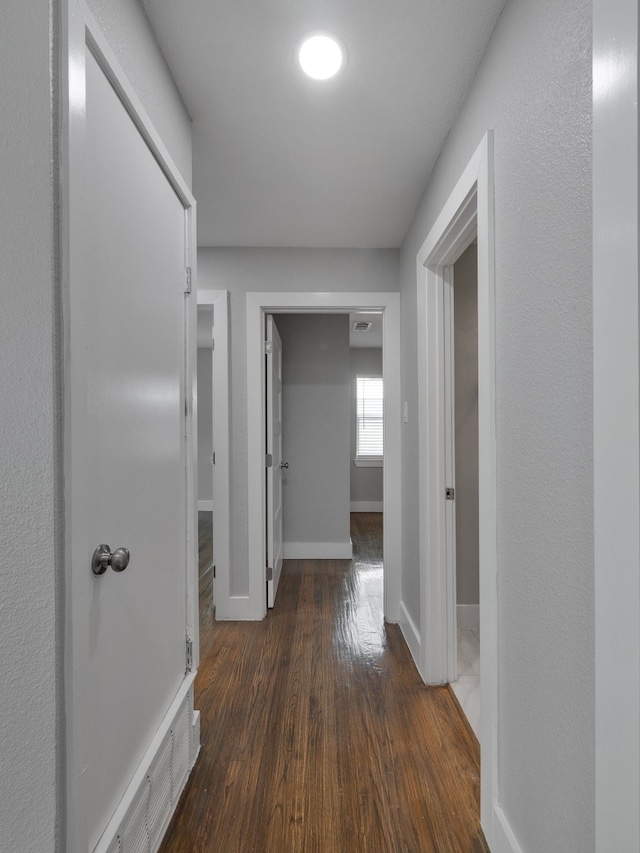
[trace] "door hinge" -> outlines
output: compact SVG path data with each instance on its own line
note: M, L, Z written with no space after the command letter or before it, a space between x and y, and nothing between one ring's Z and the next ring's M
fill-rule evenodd
M266 570L266 580L269 581L273 581L273 567L267 567Z
M448 500L454 500L455 490L455 489L451 487L447 487L445 490L445 499Z
M216 566L214 563L212 571L213 573L213 577L215 580L216 576Z
M215 451L213 451L211 459L212 465L215 465L216 463L216 455Z
M185 272L185 293L191 293L192 281L192 270L190 266L187 266Z
M193 642L190 638L186 638L186 672L192 671L193 665Z
M265 467L270 469L273 465L273 459L272 454L268 453L267 453L265 457Z
M265 354L271 354L273 350L273 345L272 341L268 340L266 341L265 342Z

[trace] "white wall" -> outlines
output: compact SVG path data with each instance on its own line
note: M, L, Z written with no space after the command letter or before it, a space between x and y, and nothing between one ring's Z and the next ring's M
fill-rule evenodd
M350 541L349 494L349 315L306 315L277 315L275 321L282 340L283 414L283 460L290 465L283 472L283 535L286 556L288 543L336 543L348 547Z
M198 442L198 501L213 501L213 467L211 462L213 450L213 421L212 398L212 347L199 347L197 351L197 393L198 397L197 416Z
M365 291L396 291L399 286L399 250L218 248L198 248L199 288L230 291L231 389L231 469L233 473L231 484L231 550L230 595L248 595L247 482L246 344L246 293L272 291L284 292Z
M3 9L0 45L3 67L0 89L0 113L3 117L0 165L0 253L2 257L3 306L0 315L0 499L2 560L0 570L0 671L3 677L0 692L0 834L3 849L47 853L64 850L65 778L64 755L64 533L62 461L62 301L59 267L57 170L58 138L52 131L58 121L57 81L61 4L22 0ZM149 94L153 88L160 94L166 82L151 35L129 27L137 12L137 2L101 3L121 35L127 31L127 54L144 73L149 90L138 92L150 112ZM167 121L156 120L174 157L189 178L190 168L189 123L183 110L177 111L168 103L161 107Z
M455 450L456 567L456 590L457 604L479 604L478 471L478 353L477 246L474 242L463 254L454 265L454 320Z
M358 375L365 376L382 376L383 369L381 348L351 348L350 353L351 393L350 455L350 502L365 503L377 502L381 503L383 499L383 467L359 467L354 464L356 453L356 433L357 401L356 380Z
M495 129L496 399L497 426L499 679L499 796L508 820L525 853L594 851L594 666L591 223L591 4L588 0L511 0L505 7L466 100L451 131L402 248L403 399L416 400L416 253L487 128ZM417 432L412 418L403 433L403 599L419 624Z
M56 251L52 161L55 155L51 113L49 19L48 3L26 0L4 7L0 30L2 139L0 161L0 253L2 260L2 308L0 312L0 409L0 548L0 671L3 675L0 690L0 836L3 849L49 853L56 849L62 790L62 706L62 631L61 616L63 556L62 484L60 480L61 410L59 288Z

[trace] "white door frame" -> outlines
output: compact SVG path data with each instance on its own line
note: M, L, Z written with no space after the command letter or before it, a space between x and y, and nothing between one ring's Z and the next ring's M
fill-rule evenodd
M212 467L213 489L213 559L216 568L215 587L216 619L231 619L229 613L230 591L230 437L229 412L229 291L199 290L197 294L197 305L213 305L213 337L214 341L212 381L213 385L213 451L215 455L215 463Z
M86 116L85 56L88 48L96 57L185 209L185 267L190 268L194 288L196 276L195 200L107 42L83 0L70 0L62 4L61 51L61 173L64 177L61 189L62 221L61 231L64 335L64 442L66 590L65 609L65 673L66 761L66 849L72 853L89 849L83 773L87 763L87 746L91 733L88 699L89 669L88 646L90 602L75 599L73 580L77 572L90 571L90 555L83 552L74 531L86 529L87 519L81 501L74 501L79 475L71 466L71 447L83 453L84 437L72 428L83 420L81 412L86 396L78 365L83 354L74 352L72 336L74 295L88 279L89 260L85 232L84 175L88 166L84 132ZM123 799L112 821L125 821L145 783L144 766L151 767L155 752L163 746L183 708L190 707L197 662L198 618L197 535L197 451L191 392L195 378L196 348L196 300L185 295L186 495L186 601L176 605L185 608L185 628L196 649L196 658ZM197 748L193 739L190 746L192 760ZM97 849L107 844L104 835ZM102 332L96 322L97 335Z
M490 846L498 802L497 727L498 723L497 660L497 599L495 352L493 165L493 133L486 133L417 254L419 417L419 495L421 606L420 639L420 671L426 683L445 683L456 676L455 566L453 560L447 561L445 510L445 412L444 378L445 362L444 305L447 282L452 282L451 267L477 234L478 244L478 399L479 430L479 555L481 636L480 682L481 686L481 822Z
M639 13L637 0L593 0L593 312L594 392L594 513L595 601L595 802L596 850L640 850L640 721L640 501L639 334L639 185L638 142L640 125L638 107L638 35Z
M363 293L343 292L248 292L247 297L247 384L249 595L244 610L246 619L263 619L266 613L265 487L264 386L264 316L268 313L346 313L362 310L379 310L384 312L383 335L383 373L385 385L384 417L385 425L383 542L384 552L384 613L387 621L398 622L400 613L401 575L401 427L400 374L400 297L398 292Z
M282 342L273 314L266 314L266 341L270 344L266 351L266 394L265 398L266 428L266 450L270 458L270 463L266 468L266 483L267 487L266 512L267 523L266 530L266 566L272 577L267 579L267 608L274 606L282 570L284 546L283 535L283 465L282 406L283 385L282 378Z

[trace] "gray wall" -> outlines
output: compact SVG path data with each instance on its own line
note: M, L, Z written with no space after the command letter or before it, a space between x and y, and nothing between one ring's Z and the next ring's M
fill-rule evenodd
M456 591L458 604L479 604L478 473L478 396L477 267L477 245L472 243L454 265L454 332L455 350L454 354L455 416L455 498L456 520Z
M198 500L213 501L213 473L211 461L213 449L212 385L212 348L199 348L197 352L197 389L198 399L197 418L198 440Z
M252 291L305 292L328 291L397 291L399 286L399 250L216 248L199 248L198 253L199 288L230 291L231 380L230 384L231 454L231 575L230 591L232 595L246 595L248 591L247 466L246 358L246 293Z
M192 175L192 156L191 121L157 41L140 0L87 0L87 5L108 41L117 58L186 183L191 187Z
M4 7L0 41L3 68L0 89L0 113L3 117L0 165L0 252L2 259L3 308L0 312L0 497L2 564L0 568L0 670L3 679L0 694L0 834L3 849L47 853L64 850L65 772L63 649L64 641L64 534L62 459L62 301L59 268L57 171L58 139L51 129L57 126L59 104L50 100L57 91L59 4L24 0ZM94 12L103 8L120 33L128 33L128 52L148 83L146 91L138 91L188 180L190 171L190 128L185 112L165 103L157 111L151 108L149 93L155 89L159 104L166 84L166 68L161 65L149 30L128 30L139 9L136 1L93 1Z
M283 537L285 543L350 543L349 506L349 406L350 400L349 377L349 319L347 315L313 315L278 315L275 319L282 340L283 364L283 460L289 463L289 468L283 472Z
M27 0L4 7L0 39L2 78L0 85L1 144L0 170L0 247L3 303L0 312L0 502L2 559L0 563L0 671L3 677L0 692L0 835L3 849L51 853L57 842L57 811L63 792L61 781L62 733L62 613L63 529L60 444L61 436L59 288L56 261L52 159L55 155L50 94L49 4Z
M505 7L468 96L449 135L402 249L403 399L415 400L417 393L415 257L417 251L487 128L495 129L496 366L498 541L499 730L498 735L500 801L524 851L582 853L594 850L594 601L593 578L591 128L591 3L586 0L511 0ZM403 599L414 620L419 624L417 430L413 418L403 432Z
M354 463L356 452L356 422L357 412L356 379L357 375L366 376L382 376L382 348L352 348L350 353L351 390L350 463L350 501L355 502L383 502L383 467L357 467Z

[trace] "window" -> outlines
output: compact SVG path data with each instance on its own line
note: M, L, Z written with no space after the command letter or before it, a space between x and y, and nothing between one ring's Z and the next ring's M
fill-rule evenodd
M382 464L383 454L383 403L384 397L382 377L367 377L357 376L356 439L356 464Z

